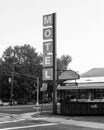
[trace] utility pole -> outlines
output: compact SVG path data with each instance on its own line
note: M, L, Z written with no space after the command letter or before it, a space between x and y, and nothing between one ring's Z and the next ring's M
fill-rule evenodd
M39 77L37 77L37 105L39 105Z
M39 110L38 111L39 101L39 77L37 77L37 104L36 102L37 108L37 114Z
M11 87L10 100L10 104L12 107L13 103L13 92L14 82L13 84L14 78L14 51L13 53L13 58L12 67L11 80Z

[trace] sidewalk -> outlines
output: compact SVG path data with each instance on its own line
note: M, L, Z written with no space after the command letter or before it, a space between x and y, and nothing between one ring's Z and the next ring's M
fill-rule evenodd
M64 116L59 113L56 115L55 115L51 112L44 111L41 115L41 112L40 114L36 114L35 116L35 114L31 117L40 117L38 116L42 117L46 117L49 118L47 117L52 118L54 117L55 118L61 118L67 120L71 120L72 119L78 121L84 121L91 122L100 123L104 123L104 116Z
M98 117L100 116L92 116L94 117L90 116L79 116L81 117L77 116L78 117L73 116L69 116L53 115L52 113L46 112L41 113L43 114L38 114L36 113L31 115L32 118L34 118L34 120L43 120L47 122L57 123L67 125L71 125L83 127L92 128L99 130L97 129L101 129L103 130L104 128L104 117L102 116Z
M8 120L7 119L5 120L10 121L13 120L11 121L26 120L32 120L36 121L35 120L48 122L51 123L56 123L64 125L75 126L77 126L89 128L93 128L99 130L101 129L104 130L104 121L102 122L99 121L103 119L102 118L104 119L104 117L100 118L102 117L97 117L97 119L95 115L95 117L77 117L73 116L75 117L69 116L53 115L52 113L44 111L41 115L41 113L34 112L30 113L26 113L18 115L14 115L12 118L10 115L6 115L6 119L8 116ZM89 120L89 119L93 118L91 119L95 118L95 120ZM3 122L2 120L1 124Z

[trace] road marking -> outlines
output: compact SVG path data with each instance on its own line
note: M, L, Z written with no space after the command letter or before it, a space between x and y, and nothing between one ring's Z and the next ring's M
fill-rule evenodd
M0 124L7 123L17 122L20 121L24 121L26 119L17 119L19 120L8 121L0 122Z
M16 127L4 128L0 129L1 130L12 130L19 129L30 128L34 127L32 128L36 127L49 126L54 125L58 125L58 123L49 123L45 124L33 125L26 126Z
M2 111L21 111L23 110L17 109L13 109L9 108L11 109L5 109Z

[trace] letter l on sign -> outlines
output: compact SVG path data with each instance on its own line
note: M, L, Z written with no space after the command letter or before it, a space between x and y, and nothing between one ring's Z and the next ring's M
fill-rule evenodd
M52 80L53 78L53 69L51 68L46 68L48 69L43 69L43 80Z

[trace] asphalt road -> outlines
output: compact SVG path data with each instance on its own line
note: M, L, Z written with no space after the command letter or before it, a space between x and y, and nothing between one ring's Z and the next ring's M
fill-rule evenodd
M37 106L35 105L16 105L14 106L1 106L0 109L0 113L14 114L20 114L32 112L36 112L37 110ZM43 109L44 111L48 111L52 112L52 104L45 104L44 106L43 104ZM38 109L39 108L40 111L42 109L42 105L39 105Z
M38 116L37 115L31 118L27 117L26 114L27 113L28 113L27 116L30 113L36 113L37 110L35 105L24 105L20 106L6 106L0 107L0 130L36 130L34 129L39 130L95 130L97 129L86 127L71 125L67 123L66 124L61 122L62 123L54 121L50 122L52 121L42 120L40 117L39 120L36 120ZM94 122L99 123L103 123L104 125L104 117L87 117L74 117L76 116L71 117L67 116L68 117L63 117L64 118L67 120L84 121ZM47 118L53 117L52 112L52 104L45 104L43 108L43 111L49 111L52 113L49 115L47 115ZM56 115L56 117L61 118L63 116ZM100 129L96 128L98 129L96 130L102 130ZM44 114L41 116L44 117Z
M4 125L0 126L0 130L19 130L17 129L22 130L96 130L94 129L82 127L80 127L65 125L60 124L62 125L59 124L53 123L37 122L31 121L32 122L27 121L29 122L24 121L26 122L22 122L14 123L15 124L11 123L5 125L7 126ZM25 124L25 125L22 124L26 123Z

